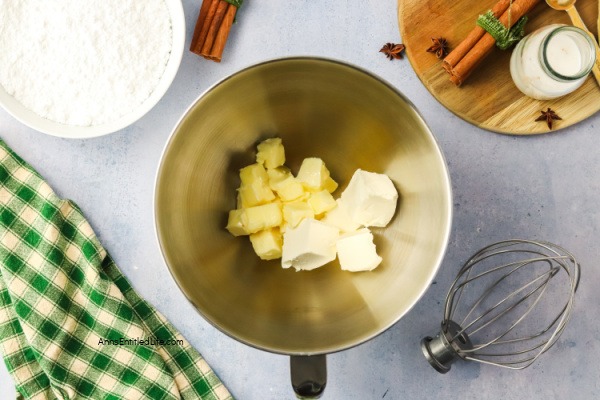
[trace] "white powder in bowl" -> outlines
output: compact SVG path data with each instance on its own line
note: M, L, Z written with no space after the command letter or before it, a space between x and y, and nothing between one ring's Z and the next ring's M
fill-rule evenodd
M0 0L0 83L8 93L30 110L47 119L70 125L88 126L112 122L133 111L146 100L157 86L168 62L172 46L172 29L169 10L164 0Z

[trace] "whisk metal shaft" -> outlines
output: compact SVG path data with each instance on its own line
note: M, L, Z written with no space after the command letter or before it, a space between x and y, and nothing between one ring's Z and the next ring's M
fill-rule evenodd
M574 295L577 289L580 277L580 266L572 254L560 246L547 242L517 239L495 243L482 249L470 258L460 270L449 291L445 301L444 316L439 334L435 338L427 337L421 341L422 351L429 362L438 372L447 373L455 360L462 359L512 369L522 369L528 367L552 346L563 332L572 312ZM563 288L565 300L558 313L540 328L535 328L533 333L521 334L529 328L522 323L527 319L539 320L543 310L534 318L534 311L538 311L540 303L549 292L551 283L556 281L563 276L569 284ZM483 290L462 313L462 303L468 286Z

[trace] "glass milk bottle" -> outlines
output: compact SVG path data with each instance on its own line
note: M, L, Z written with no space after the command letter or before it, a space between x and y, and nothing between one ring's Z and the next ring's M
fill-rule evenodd
M553 99L571 93L582 85L595 63L595 49L593 41L585 31L572 26L553 24L539 29L528 35L519 42L512 53L510 65L511 76L515 84L521 92L530 97L541 100Z

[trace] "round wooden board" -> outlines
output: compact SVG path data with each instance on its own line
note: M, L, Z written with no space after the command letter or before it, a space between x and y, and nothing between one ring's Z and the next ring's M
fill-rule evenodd
M496 47L460 88L449 81L448 75L435 55L425 51L431 44L431 37L446 37L451 49L460 43L475 25L478 15L492 8L497 0L398 0L398 15L401 38L406 47L406 53L416 73L426 87L444 106L461 118L481 128L505 134L525 135L551 132L544 122L534 122L542 109L551 108L564 120L555 122L554 131L582 121L600 110L600 88L591 74L582 87L573 93L555 100L540 101L524 96L513 83L509 71L510 50L502 51ZM549 23L571 24L567 13L550 9L543 0L529 13L526 34ZM577 0L577 8L588 28L596 35L598 14L598 0Z

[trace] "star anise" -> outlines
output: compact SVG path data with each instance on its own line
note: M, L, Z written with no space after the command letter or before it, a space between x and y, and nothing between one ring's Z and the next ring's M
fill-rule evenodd
M547 124L549 129L553 129L553 121L556 120L562 120L562 118L558 116L555 112L555 111L548 107L546 111L541 110L541 116L540 116L534 121L546 121Z
M380 52L384 53L387 58L391 60L396 59L402 59L403 57L402 53L405 49L405 45L403 44L386 43L379 52Z
M439 38L431 38L433 45L427 49L427 52L435 53L438 59L442 59L443 58L447 55L448 51L448 43L446 39L442 37L437 37Z

